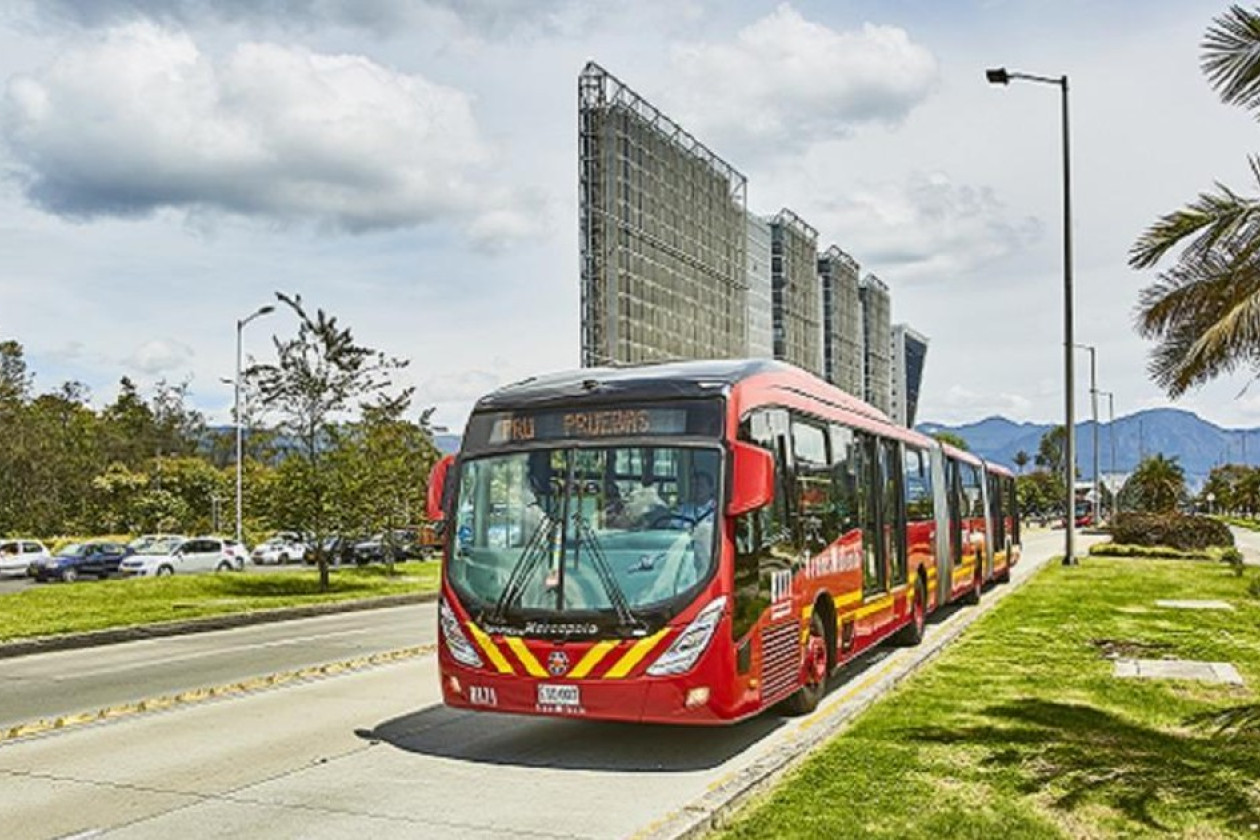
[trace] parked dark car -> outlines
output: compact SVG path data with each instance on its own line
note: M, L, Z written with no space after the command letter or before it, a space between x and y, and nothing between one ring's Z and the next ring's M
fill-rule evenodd
M39 581L56 580L72 582L85 575L102 578L118 573L121 562L135 552L127 546L116 542L95 542L69 543L47 559L37 561L30 566L29 574Z
M323 542L323 549L330 565L346 565L356 563L356 556L355 547L364 539L360 536L337 535L325 538ZM313 546L308 546L304 555L304 559L307 564L315 564L317 560L316 552Z
M435 533L433 525L425 525L396 529L378 534L354 546L355 562L361 565L374 562L383 562L391 552L395 561L414 559L426 559L437 554L440 549L440 539Z

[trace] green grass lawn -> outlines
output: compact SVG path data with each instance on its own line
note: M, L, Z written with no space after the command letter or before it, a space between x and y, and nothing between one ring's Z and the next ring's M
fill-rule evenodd
M1193 716L1256 701L1260 679L1260 601L1247 595L1247 583L1222 566L1170 560L1096 558L1069 569L1053 563L970 629L938 659L864 714L768 795L744 810L722 836L737 838L794 837L1113 837L1117 836L1260 837L1260 733L1229 737L1192 721ZM1171 657L1234 663L1247 682L1247 688L1187 682L1114 679L1109 655L1140 658ZM1162 609L1153 602L1170 598L1221 599L1233 604L1235 612Z
M47 583L0 597L0 641L268 609L438 590L440 564L436 562L409 562L396 565L392 578L383 566L332 569L330 591L320 594L317 569L309 568L273 573L227 573L98 581L86 580L71 584Z

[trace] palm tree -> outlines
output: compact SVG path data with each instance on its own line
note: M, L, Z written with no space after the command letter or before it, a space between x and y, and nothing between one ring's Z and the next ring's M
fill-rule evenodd
M1025 451L1021 450L1015 453L1013 457L1013 462L1017 468L1018 472L1022 474L1025 466L1030 462L1031 458L1029 454Z
M1155 284L1141 292L1136 321L1139 333L1156 341L1149 367L1154 380L1174 398L1218 375L1244 367L1260 373L1260 198L1244 196L1217 182L1214 192L1201 193L1195 201L1160 218L1141 235L1129 252L1130 266L1139 269L1151 268L1174 247L1186 242L1175 266L1159 275ZM1203 71L1224 102L1260 113L1260 12L1235 5L1211 24L1201 45ZM1256 186L1260 186L1260 157L1249 160Z
M1155 512L1173 512L1185 495L1186 490L1184 469L1177 463L1177 457L1167 458L1162 454L1157 454L1143 460L1126 482L1121 492L1127 508Z

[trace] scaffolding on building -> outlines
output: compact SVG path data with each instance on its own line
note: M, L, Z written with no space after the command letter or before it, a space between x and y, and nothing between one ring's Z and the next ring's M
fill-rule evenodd
M582 366L640 363L675 359L740 357L747 352L748 285L745 177L622 82L594 63L588 63L578 79Z
M773 297L774 357L796 365L819 376L823 375L821 343L821 296L817 271L817 231L789 209L784 208L771 219L772 245L771 269Z
M864 400L887 414L891 412L892 367L891 304L889 287L876 276L868 273L860 280L859 293L862 305L865 369Z
M860 268L857 262L837 246L833 245L818 256L818 272L822 289L822 333L823 377L843 390L860 398L864 396L864 371L865 367L862 314L859 287Z
M773 288L771 271L772 249L772 238L770 221L748 212L746 253L747 269L747 346L746 355L751 358L774 358Z

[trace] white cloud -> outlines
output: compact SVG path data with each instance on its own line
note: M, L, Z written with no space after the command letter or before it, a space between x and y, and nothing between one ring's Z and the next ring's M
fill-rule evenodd
M130 365L147 374L156 375L174 371L182 372L187 370L196 354L191 347L172 339L155 339L145 343L135 350L125 361Z
M585 24L594 14L582 0L30 0L28 15L56 24L67 22L88 27L118 25L142 19L185 25L211 22L242 23L252 25L271 23L310 29L332 25L387 36L409 28L451 23L472 30L503 36L524 32L566 31L578 22Z
M732 44L704 43L681 46L673 51L673 63L679 77L672 111L700 138L713 138L713 148L795 151L819 140L847 134L860 125L871 123L896 124L933 91L939 72L933 53L913 42L902 28L865 23L860 30L840 31L808 20L786 3L770 14L741 30Z
M109 31L64 53L40 74L11 78L5 101L5 134L15 158L23 166L27 198L50 212L76 220L105 216L144 217L165 206L195 213L213 211L286 221L310 221L352 231L416 225L450 216L475 217L486 209L474 179L490 158L466 94L418 76L398 73L361 56L319 54L303 48L264 43L241 43L221 62L201 51L189 36L145 22Z
M419 383L416 388L415 404L422 405L472 402L498 387L502 381L500 375L493 372L482 370L462 370L431 377Z
M899 283L926 279L953 280L991 262L1022 250L1043 237L1043 227L1037 219L1014 217L989 188L958 184L942 173L913 173L903 182L858 182L829 198L815 201L809 219L818 226L824 240L834 237L863 264L885 271Z
M924 418L937 422L968 422L991 416L1002 416L1010 419L1021 420L1028 418L1032 407L1032 401L1022 394L983 392L974 390L958 385L952 385L945 391L944 398L936 403L931 418Z

